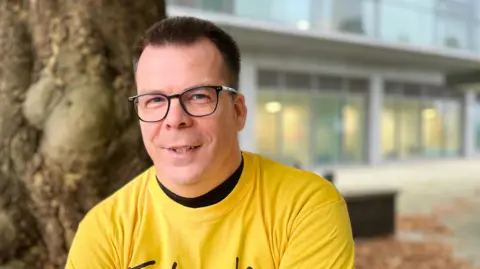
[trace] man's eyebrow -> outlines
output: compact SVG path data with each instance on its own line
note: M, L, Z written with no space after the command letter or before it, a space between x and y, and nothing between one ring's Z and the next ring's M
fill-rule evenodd
M203 82L205 83L201 83L193 85L185 89L197 88L196 87L208 86L216 85L218 84L213 83Z
M142 89L139 91L139 95L148 94L166 94L165 92L159 89ZM212 85L216 86L218 84L205 82L205 83L194 84L194 85L187 87L182 89L182 92L190 89L199 87L208 86L212 86Z
M150 94L166 94L161 90L147 89L143 89L139 91L139 95Z

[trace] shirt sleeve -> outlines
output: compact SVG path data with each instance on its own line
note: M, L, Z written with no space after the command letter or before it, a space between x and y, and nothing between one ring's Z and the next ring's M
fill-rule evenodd
M69 251L65 269L95 269L102 268L109 269L120 268L118 261L117 249L115 243L115 235L110 222L100 219L94 214L87 214L80 224L76 233Z
M280 262L280 269L298 269L302 268L337 269L354 269L354 244L349 216L346 203L342 198L342 200L325 205L313 210L297 222L292 229L286 248Z

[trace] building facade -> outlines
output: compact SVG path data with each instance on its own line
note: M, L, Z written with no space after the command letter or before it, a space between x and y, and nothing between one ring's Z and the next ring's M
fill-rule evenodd
M189 15L208 19L217 23L233 35L240 45L243 54L240 90L245 94L249 111L247 126L241 134L242 147L247 150L261 153L289 164L297 164L310 169L343 165L362 165L445 158L467 158L480 156L480 51L480 0L212 0L170 0L168 11L169 15Z

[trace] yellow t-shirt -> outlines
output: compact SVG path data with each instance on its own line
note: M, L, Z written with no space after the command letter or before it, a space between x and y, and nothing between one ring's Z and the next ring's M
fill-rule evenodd
M70 250L66 269L98 269L102 268L135 269L198 269L202 268L217 269L285 269L302 268L349 269L354 268L354 245L346 203L332 184L314 173L288 167L252 153L243 152L244 168L238 183L230 194L217 204L200 208L191 208L180 205L169 198L157 184L154 167L149 169L91 210L81 222Z

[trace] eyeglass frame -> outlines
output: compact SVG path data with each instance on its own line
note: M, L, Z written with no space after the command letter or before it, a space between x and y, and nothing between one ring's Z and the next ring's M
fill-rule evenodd
M170 95L166 95L161 93L145 93L133 96L127 98L129 102L133 104L137 116L141 121L149 123L159 122L165 119L169 112L171 105L171 100L177 98L181 106L185 113L192 117L205 117L213 114L217 109L219 101L219 93L222 91L227 91L236 94L238 93L238 90L228 86L220 85L200 85L185 89L182 93ZM198 116L196 115L192 115L186 108L181 97L186 93L193 90L199 89L202 88L213 88L216 92L216 102L215 107L212 112L207 114ZM138 113L138 98L147 95L159 95L165 97L167 100L167 109L164 116L160 120L150 121L143 120Z

